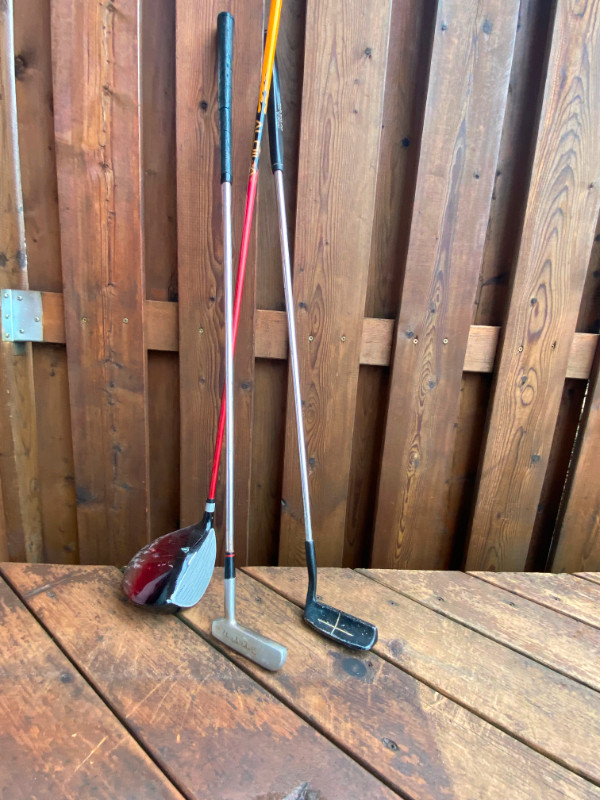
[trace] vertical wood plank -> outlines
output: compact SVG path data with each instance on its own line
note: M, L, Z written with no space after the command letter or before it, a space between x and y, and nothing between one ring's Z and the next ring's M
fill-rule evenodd
M342 564L352 442L351 431L355 413L362 325L365 305L388 44L390 3L363 4L357 0L321 4L313 0L307 4L304 75L295 244L294 298L297 305L297 324L311 489L314 532L319 563L325 565ZM279 561L283 564L304 562L304 530L292 389L289 381Z
M143 150L143 171L144 237L146 257L145 264L146 296L152 300L177 300L176 167L175 132L175 6L172 0L143 0L141 24L141 43Z
M577 0L559 0L555 16L544 96L521 243L500 354L484 452L481 464L467 558L467 569L522 570L527 557L537 507L546 470L592 242L600 204L600 144L597 134L600 99L600 2L593 0L582 6Z
M428 1L416 4L409 0L392 3L385 92L369 270L365 310L365 317L394 319L397 315L409 236L411 211L417 170L436 4ZM376 501L389 383L389 370L362 365L360 369L357 390L356 413L353 422L353 437L343 560L343 566L355 567L369 564L374 522L372 510Z
M517 21L518 3L489 0L481 3L447 0L438 6L409 248L397 326L372 556L372 565L415 568L440 567L448 564L452 539L446 517L462 373L482 256L505 108Z
M117 0L91 4L68 0L56 0L52 5L52 35L56 139L67 345L73 438L80 558L82 563L93 562L123 564L148 540L148 443L147 370L143 320L144 283L141 214L141 165L139 51L139 5L137 0Z
M7 535L8 555L14 560L40 561L42 557L42 529L39 493L37 436L34 397L32 344L5 342L3 334L0 346L0 470ZM0 187L0 289L28 289L28 283L18 142L15 79L13 9L12 0L0 4L0 154Z
M218 12L228 9L235 19L233 78L233 231L241 231L259 84L262 53L263 0L233 0L224 6L216 1L199 4L191 0L176 1L176 97L177 185L181 443L181 524L190 524L200 518L208 490L224 376L222 358L224 345L223 318L222 242L217 87L216 21ZM250 245L236 356L236 554L241 565L247 560L247 536L251 454L250 447L254 361L255 249L253 240ZM219 486L217 494L217 528L220 528L223 488ZM234 234L234 261L236 265L240 243Z
M564 506L557 531L557 547L551 562L551 569L555 572L600 571L600 345L597 350L582 419L580 423L576 445L576 455L570 466L570 481L563 500Z

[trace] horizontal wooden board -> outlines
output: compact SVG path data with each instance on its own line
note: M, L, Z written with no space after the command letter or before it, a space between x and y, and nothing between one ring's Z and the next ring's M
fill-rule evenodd
M179 351L178 321L178 304L174 302L154 301L148 300L145 304L145 328L147 350ZM288 354L287 322L285 312L256 309L255 352L257 358L274 359L286 359ZM365 317L363 325L359 363L377 366L389 366L393 333L395 324L394 320ZM463 371L489 373L493 371L500 330L497 326L471 325ZM596 347L600 338L598 334L575 333L568 364L567 377L581 379L589 377ZM65 344L64 305L61 293L42 292L44 319L44 342Z
M592 780L600 783L600 766L597 757L600 747L600 694L495 642L353 571L328 569L319 573L320 594L324 601L359 616L378 622L379 637L374 649L376 653L530 746ZM303 606L306 594L306 569L300 568L247 567L244 571L298 605Z
M306 782L316 797L359 797L368 800L391 798L395 795L199 637L177 617L151 614L126 603L120 589L120 573L115 568L99 568L46 566L31 570L26 565L8 564L4 570L29 605L91 683L143 743L148 753L165 769L189 799L222 798L233 800L284 798ZM222 582L214 581L220 596Z
M523 598L517 598L511 593L464 573L450 572L367 570L365 574L415 600L495 640L595 689L600 690L600 631L576 620L567 617Z
M303 623L298 607L240 571L237 579L239 622L288 646L287 662L279 673L268 673L229 650L228 656L300 714L308 718L332 740L372 767L404 797L462 800L508 797L512 799L600 797L600 790L537 753L373 653L353 653L318 634ZM212 619L222 613L222 581L215 576L200 604L183 613L186 620L209 638ZM384 602L373 621L383 625L391 607Z
M9 800L44 800L93 798L111 800L118 798L126 800L182 797L103 702L0 577L0 673L2 677L2 700L0 707L0 796Z
M507 573L473 572L472 575L547 607L600 629L600 589L588 583L584 583L573 576L565 574L533 573Z
M600 584L600 572L582 572L578 573L575 573L576 576L592 582Z

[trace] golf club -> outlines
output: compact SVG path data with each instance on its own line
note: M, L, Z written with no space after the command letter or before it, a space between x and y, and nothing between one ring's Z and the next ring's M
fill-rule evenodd
M304 431L294 307L285 204L283 173L283 120L278 70L276 64L273 73L268 113L269 139L272 169L274 173L278 210L284 289L288 323L289 345L295 408L305 526L305 546L308 575L308 589L304 613L306 623L323 635L350 648L358 650L370 650L377 640L378 631L375 625L320 602L316 599L317 571L312 531L305 438Z
M266 669L276 670L282 667L286 659L287 651L285 647L265 637L238 624L235 617L234 516L234 404L233 400L234 380L233 350L232 265L231 204L231 182L223 181L221 185L222 193L224 248L225 341L226 463L226 489L224 594L225 616L212 622L212 634L217 639ZM222 172L231 172L231 139L230 133L231 120L222 115L220 119L221 125L221 156ZM230 110L225 102L225 108L230 116ZM219 94L222 89L220 81ZM218 76L221 82L221 71Z
M221 404L208 497L201 521L190 526L168 533L145 546L133 557L125 569L122 584L125 595L137 605L170 612L195 605L202 597L211 579L216 557L216 540L214 530L214 518L216 490L225 425L225 401L223 393ZM237 336L257 183L259 158L281 11L282 0L272 0L266 39L247 193L233 313L233 349ZM227 38L223 39L219 32L219 75L225 62L231 64L233 41L233 18L229 15L230 23L217 23L227 27ZM220 92L219 101L220 107L222 98Z

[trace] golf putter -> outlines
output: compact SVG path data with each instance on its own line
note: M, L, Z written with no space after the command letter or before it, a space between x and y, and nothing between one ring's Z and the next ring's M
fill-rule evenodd
M378 632L376 626L317 600L317 571L311 519L307 464L295 323L295 318L285 203L283 175L283 133L281 97L277 64L275 63L273 74L268 112L269 140L272 170L274 175L278 209L284 290L287 313L290 357L296 417L305 528L305 546L308 575L308 589L304 613L306 623L323 635L352 649L369 651L377 641Z
M232 291L231 165L231 59L219 71L219 88L220 130L224 251L225 339L226 464L226 490L224 596L225 616L212 622L212 633L215 638L266 669L274 671L283 667L287 654L287 648L256 632L239 625L235 616L234 516L234 421L233 314ZM225 11L219 14L219 36L221 36L221 25L233 27L233 18Z

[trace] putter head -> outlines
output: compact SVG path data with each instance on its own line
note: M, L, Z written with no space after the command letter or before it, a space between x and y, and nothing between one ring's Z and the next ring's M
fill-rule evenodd
M321 634L351 649L367 651L371 649L377 641L378 633L376 626L352 615L330 606L324 604L308 596L304 612L304 619L306 623Z
M166 534L143 548L132 558L124 573L122 585L125 595L136 605L173 613L180 608L189 608L196 604L205 592L213 573L216 557L216 539L213 527L213 512L206 511L200 523Z
M222 617L212 622L212 635L221 642L260 666L271 671L278 671L285 662L287 655L286 647L240 625L236 622Z

